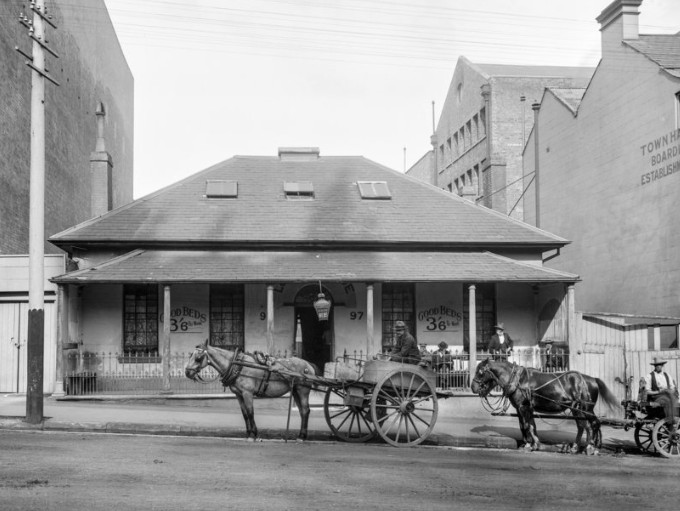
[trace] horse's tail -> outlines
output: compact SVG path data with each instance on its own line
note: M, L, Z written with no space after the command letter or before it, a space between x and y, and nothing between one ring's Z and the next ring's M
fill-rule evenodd
M601 379L595 378L599 391L599 393L602 398L604 402L610 409L614 410L619 407L619 403L616 397Z

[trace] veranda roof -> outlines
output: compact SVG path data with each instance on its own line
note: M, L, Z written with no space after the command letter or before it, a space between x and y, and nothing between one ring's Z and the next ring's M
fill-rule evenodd
M533 283L574 282L581 279L576 275L505 257L486 251L444 252L325 251L223 251L155 250L138 249L90 268L76 271L53 278L53 282L63 284L108 283L155 283L300 282L321 280L327 282L376 281L431 282L529 282Z

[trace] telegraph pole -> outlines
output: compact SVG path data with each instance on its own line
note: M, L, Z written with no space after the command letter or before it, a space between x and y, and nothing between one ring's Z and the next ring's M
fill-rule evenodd
M16 46L15 49L27 59L26 63L32 70L31 98L30 175L29 251L29 299L27 349L27 378L26 421L35 424L43 421L43 379L44 357L44 245L45 241L44 226L45 156L45 114L44 110L45 92L45 78L58 85L54 79L49 76L45 64L45 51L58 58L57 54L48 47L48 42L45 36L45 23L56 28L47 14L43 0L31 1L30 10L34 12L32 21L22 12L18 21L28 29L28 34L32 42L32 54L28 55Z

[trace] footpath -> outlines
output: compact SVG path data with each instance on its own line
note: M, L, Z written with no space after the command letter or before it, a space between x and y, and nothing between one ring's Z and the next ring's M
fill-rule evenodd
M22 394L0 394L0 430L26 430L148 435L199 436L245 439L245 425L238 403L233 395L95 396L45 396L43 403L43 422L31 425L26 420L26 396ZM516 449L521 437L517 418L511 415L495 416L485 409L480 398L471 394L461 395L439 400L438 417L433 431L421 445L425 446ZM255 420L263 440L295 440L300 424L299 414L294 405L290 413L290 425L287 431L289 401L287 397L275 399L256 399L255 404ZM576 426L573 420L551 419L536 419L537 430L545 451L558 452L575 439ZM308 437L309 441L337 441L325 421L323 405L323 394L313 392ZM632 432L603 425L603 454L622 452L638 453Z

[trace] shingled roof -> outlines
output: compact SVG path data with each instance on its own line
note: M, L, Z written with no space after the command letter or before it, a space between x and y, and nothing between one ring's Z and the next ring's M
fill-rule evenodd
M544 248L555 248L567 244L567 240L468 201L362 157L322 156L303 161L274 157L236 156L102 216L82 223L51 237L50 241L67 250L74 245L183 246L265 246L392 247L402 244L419 247L494 247L502 246ZM210 180L227 180L237 182L237 196L232 198L206 198L206 182ZM385 182L392 198L373 200L361 197L357 183L362 181ZM290 200L284 192L284 183L311 183L314 199Z
M659 65L660 67L673 76L680 77L680 33L674 34L640 35L638 39L634 40L625 40L624 43Z

